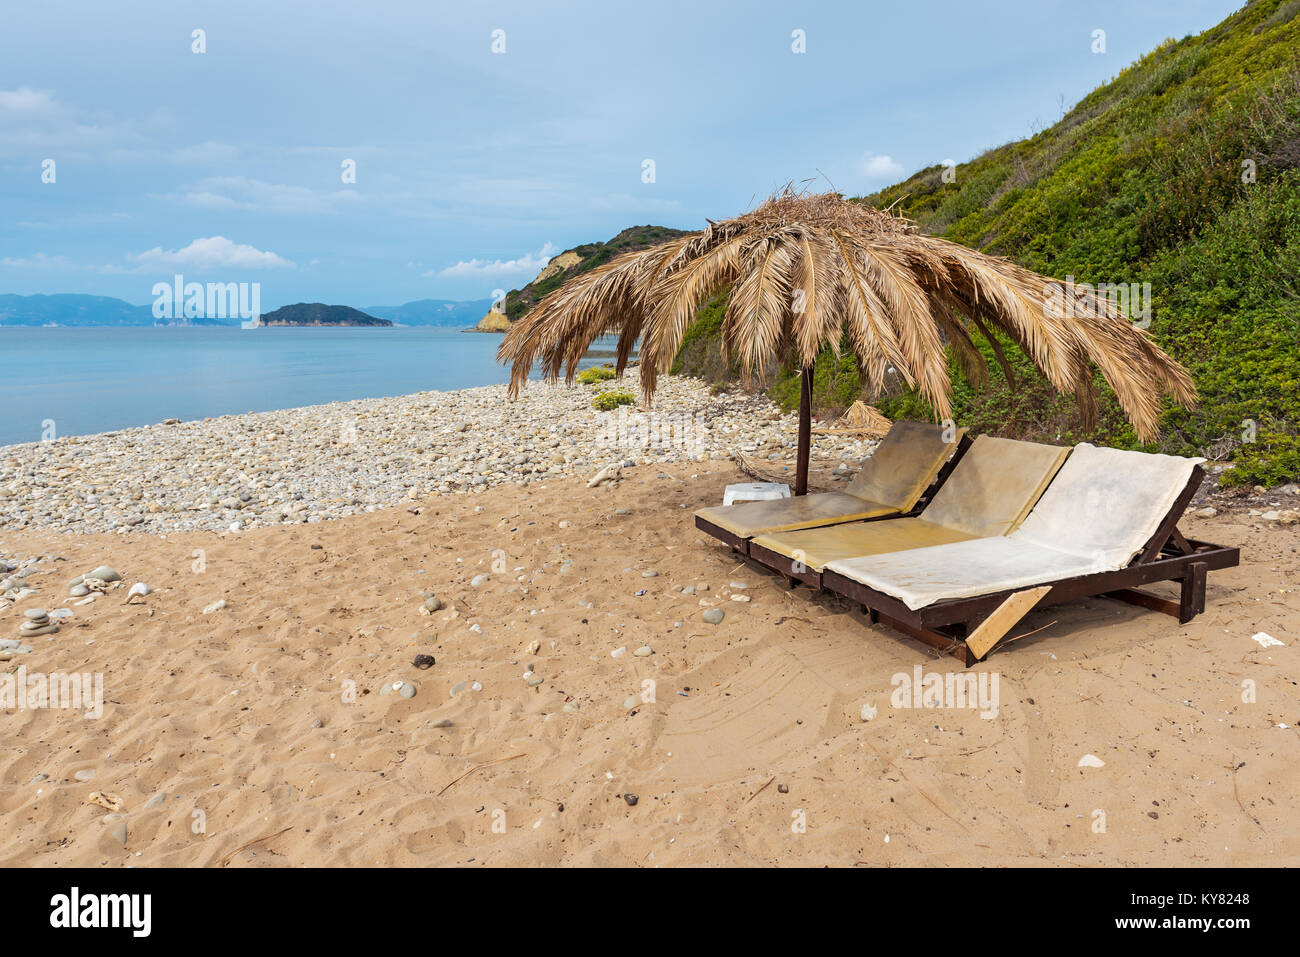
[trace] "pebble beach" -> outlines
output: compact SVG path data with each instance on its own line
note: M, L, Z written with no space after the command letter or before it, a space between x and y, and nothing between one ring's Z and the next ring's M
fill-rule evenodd
M730 458L737 450L760 459L793 460L798 421L764 398L740 392L716 392L695 378L664 377L651 410L636 406L605 414L591 407L593 396L607 387L532 382L512 401L503 385L352 401L183 422L178 421L93 435L0 447L0 528L39 528L76 532L153 533L259 527L320 521L402 505L433 495L477 494L494 487L592 473L614 462L663 463ZM819 459L856 468L875 442L837 436L814 436L814 453Z

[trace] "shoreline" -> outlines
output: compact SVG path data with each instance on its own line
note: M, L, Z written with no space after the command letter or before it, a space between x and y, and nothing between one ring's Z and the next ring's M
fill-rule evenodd
M628 413L601 414L590 406L593 395L610 387L637 388L628 378L587 386L528 382L517 400L509 401L504 384L347 401L144 426L0 447L0 531L47 529L71 532L163 533L312 523L411 503L432 495L476 494L492 487L591 474L616 461L657 464L730 458L735 450L770 459L791 460L797 422L762 395L715 391L698 379L665 375L650 411L627 405ZM874 441L815 434L815 454L854 467L874 446Z

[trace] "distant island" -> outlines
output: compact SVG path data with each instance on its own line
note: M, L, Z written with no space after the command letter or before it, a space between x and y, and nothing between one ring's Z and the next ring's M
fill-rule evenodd
M352 307L319 303L298 303L285 306L262 316L259 326L315 326L390 327L394 324L386 319L377 318Z

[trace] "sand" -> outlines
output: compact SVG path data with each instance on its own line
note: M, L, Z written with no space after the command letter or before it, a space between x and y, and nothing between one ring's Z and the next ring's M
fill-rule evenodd
M1207 612L1189 623L1100 598L1031 613L1011 641L974 670L998 675L999 712L892 707L893 676L962 671L957 663L869 622L851 603L798 588L741 561L692 527L691 513L744 477L728 462L636 466L618 487L586 489L582 476L420 501L420 515L399 507L314 524L166 535L0 531L0 556L44 557L36 593L0 615L0 637L14 637L24 608L64 606L65 581L104 562L153 589L141 603L123 604L124 586L74 611L59 633L34 639L27 670L103 672L106 703L98 721L67 710L8 710L0 739L0 864L12 866L571 865L1294 865L1300 862L1300 739L1297 529L1248 518L1244 508L1183 523L1188 535L1243 547L1242 567L1210 574ZM417 684L416 697L378 693L395 680ZM89 801L94 792L121 797L121 815ZM422 616L423 592L439 595L445 608ZM1263 648L1250 637L1263 630L1286 644ZM715 604L727 614L716 627L700 619ZM654 681L654 701L627 702ZM417 653L437 659L428 671L412 667ZM1243 682L1254 682L1254 703L1243 703ZM543 683L524 682L530 664Z

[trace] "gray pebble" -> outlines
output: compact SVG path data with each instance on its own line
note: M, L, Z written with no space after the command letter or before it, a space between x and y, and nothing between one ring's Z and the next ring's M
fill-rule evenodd
M724 619L725 615L724 611L719 608L712 608L704 611L701 616L703 621L712 624L718 624Z

